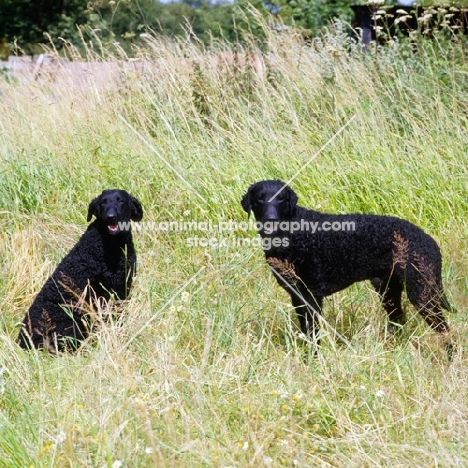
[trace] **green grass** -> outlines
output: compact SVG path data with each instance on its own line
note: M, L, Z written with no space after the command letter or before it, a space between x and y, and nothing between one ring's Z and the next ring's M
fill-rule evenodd
M218 44L218 50L203 51L185 40L173 44L153 37L135 54L145 63L143 74L122 69L120 81L83 92L42 80L25 84L12 80L0 82L0 224L0 264L4 273L0 279L0 364L7 368L0 376L0 466L10 467L293 466L465 466L468 462L468 376L464 362L467 347L468 207L468 71L460 42L427 41L414 49L402 42L364 55L338 29L306 46L295 32L269 35L260 50L253 43L244 55L229 55L229 44ZM268 177L287 180L299 172L292 184L303 206L331 212L365 212L401 216L421 226L439 242L444 258L444 280L448 296L460 312L449 316L457 346L453 363L449 366L440 343L407 302L408 322L401 337L393 343L385 340L385 316L370 285L359 284L326 300L324 315L331 327L324 330L321 354L306 364L290 300L271 275L259 247L188 248L188 237L254 237L255 232L214 232L134 231L140 266L130 299L119 321L107 323L76 354L54 358L42 352L23 352L15 343L19 324L41 285L85 229L88 203L105 188L125 188L144 204L144 221L246 221L239 201L251 183ZM98 55L89 49L87 61L120 61L119 53ZM352 117L352 123L308 165L311 157ZM332 328L345 337L349 345L332 334Z

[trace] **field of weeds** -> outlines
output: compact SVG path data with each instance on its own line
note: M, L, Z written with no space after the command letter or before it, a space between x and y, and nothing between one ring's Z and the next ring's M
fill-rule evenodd
M416 47L397 42L366 53L338 28L307 44L293 30L278 34L268 33L264 44L251 43L240 50L227 43L206 51L188 41L170 42L147 35L146 45L134 53L139 67L126 67L124 52L90 49L80 60L95 64L114 63L120 74L83 89L51 77L25 81L4 74L0 86L0 263L4 272L0 279L0 467L273 467L468 466L468 371L464 361L468 344L468 152L468 70L463 43L430 40ZM385 340L386 317L370 284L360 283L325 300L324 316L331 327L324 330L320 355L305 364L296 319L289 298L272 277L258 245L237 240L256 238L253 229L219 230L219 223L247 221L239 201L251 183L267 178L289 179L297 174L291 183L303 206L336 213L357 212L395 215L415 222L439 242L444 258L443 275L447 294L459 314L447 314L457 347L450 365L436 337L406 300L407 324L398 340ZM87 204L105 188L123 188L143 203L145 224L133 232L140 262L132 293L121 316L97 330L74 356L21 351L16 342L20 322L43 283L86 228ZM167 222L206 222L207 229L163 229ZM346 338L346 343L330 332L332 328ZM344 125L343 131L326 145Z

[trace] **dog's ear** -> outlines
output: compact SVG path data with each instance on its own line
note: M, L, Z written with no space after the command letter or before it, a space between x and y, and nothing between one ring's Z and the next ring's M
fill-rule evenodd
M131 216L131 220L137 222L141 221L143 217L143 211L142 207L140 203L137 199L130 195Z
M248 218L250 218L251 210L251 205L250 198L251 192L251 188L250 186L247 192L243 197L241 201L241 204L245 212L247 212L248 216Z
M291 217L294 216L296 209L298 198L295 192L289 187L288 186L286 190L287 194L287 208L289 212Z
M90 202L88 209L87 218L87 222L91 221L93 215L95 215L97 218L97 207L99 203L100 195Z

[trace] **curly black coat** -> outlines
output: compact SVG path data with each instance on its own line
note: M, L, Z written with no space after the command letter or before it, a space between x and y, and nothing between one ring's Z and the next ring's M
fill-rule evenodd
M36 297L25 317L18 339L19 345L23 348L46 348L52 352L77 349L81 341L89 335L89 322L86 312L102 299L126 299L129 293L136 266L136 257L129 220L140 221L144 213L139 201L123 190L106 190L89 204L87 219L89 223L93 216L97 217L89 226L77 243L61 262Z
M369 280L379 294L390 321L390 330L395 332L395 324L404 324L404 314L401 303L401 298L404 288L410 301L433 329L440 334L450 331L442 313L442 308L453 311L444 294L441 275L442 258L436 241L412 223L396 217L361 214L351 214L339 215L322 213L297 206L297 196L289 186L278 180L267 180L252 184L242 199L242 205L247 214L254 213L262 240L266 258L280 285L288 291L298 314L302 332L309 336L317 337L323 298L341 290L358 281Z

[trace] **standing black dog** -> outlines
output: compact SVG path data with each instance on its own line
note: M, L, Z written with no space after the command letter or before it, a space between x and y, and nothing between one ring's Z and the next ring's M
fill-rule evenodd
M54 353L58 351L76 350L80 344L89 334L89 321L85 311L103 299L126 299L129 293L136 265L136 257L129 220L140 221L144 213L139 201L123 190L106 190L90 203L87 216L88 223L94 215L96 218L89 226L78 242L62 261L36 297L25 318L17 341L22 348L45 348Z
M242 207L249 215L253 211L262 240L266 258L279 283L291 296L292 302L297 312L302 332L307 336L317 339L323 298L341 290L358 281L369 280L379 294L390 321L390 332L405 322L401 302L402 293L405 288L409 299L433 330L441 334L446 334L450 331L441 309L453 311L444 294L441 275L442 258L437 242L414 224L396 217L359 214L337 215L322 213L297 206L297 196L290 187L278 180L267 180L252 184L242 200ZM446 346L450 356L451 348L450 341Z

